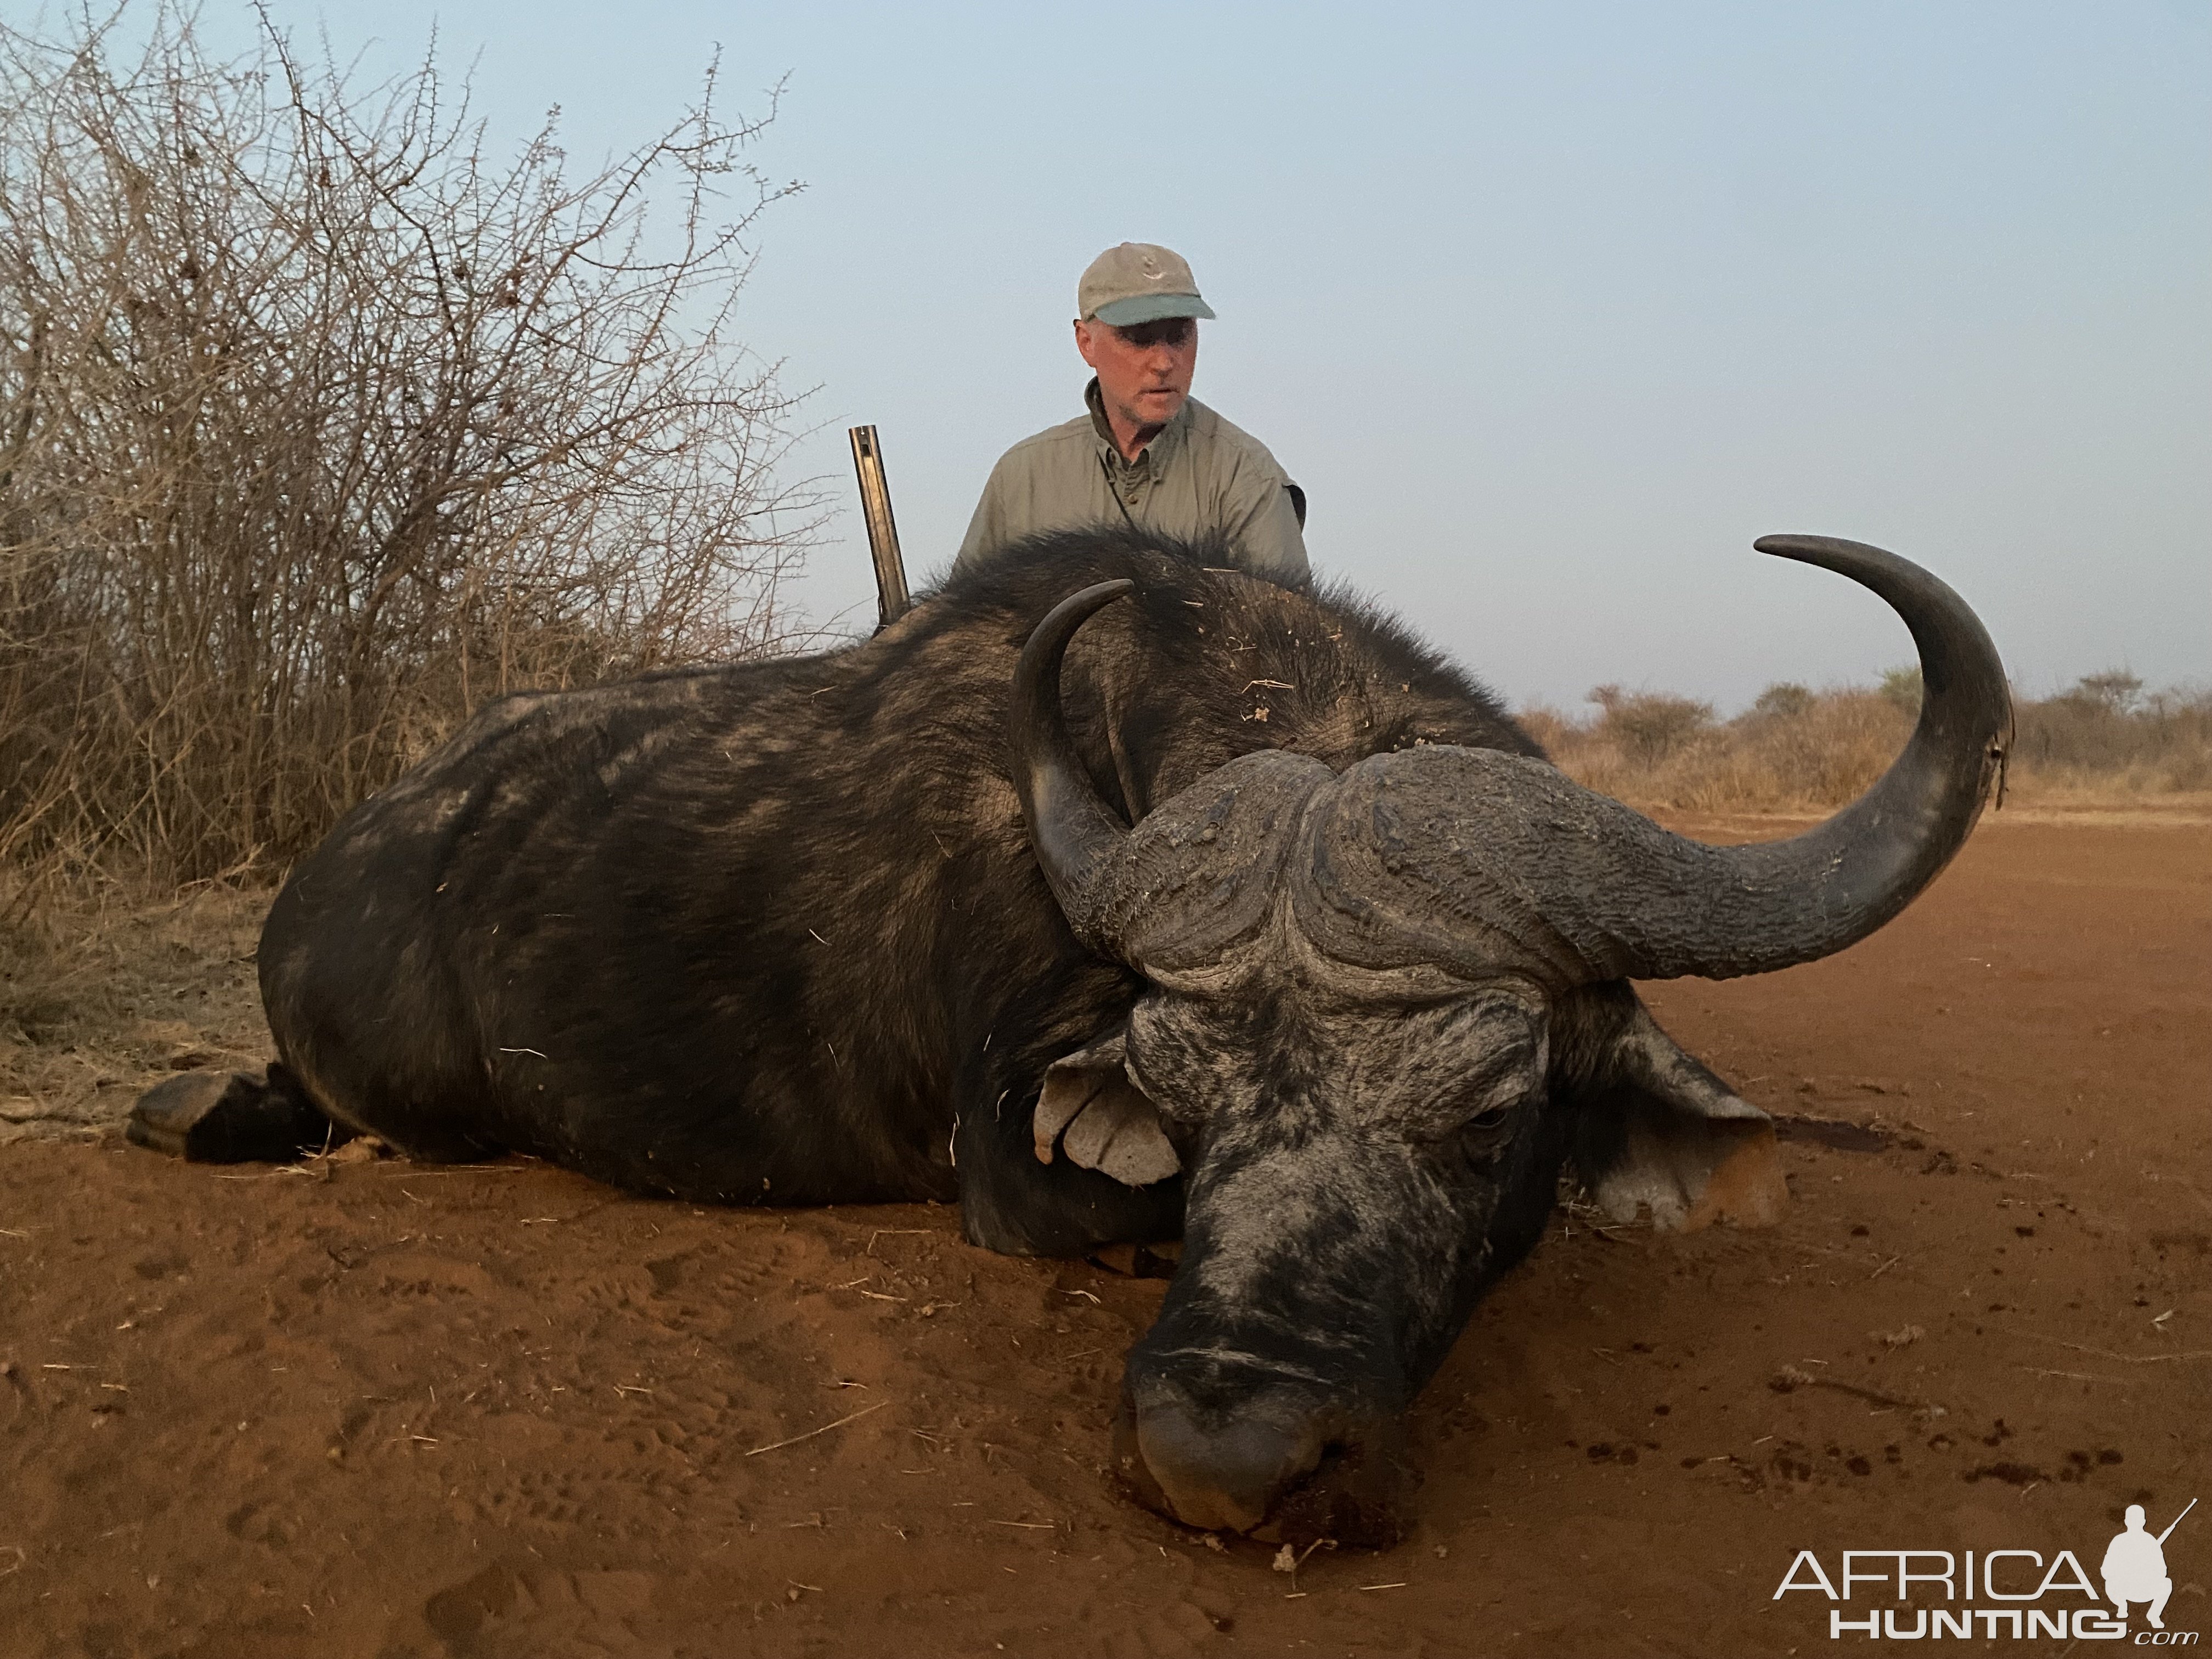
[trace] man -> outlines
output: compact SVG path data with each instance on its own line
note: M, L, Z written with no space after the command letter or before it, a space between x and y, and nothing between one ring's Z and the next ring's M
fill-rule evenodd
M2163 1630L2162 1612L2173 1589L2162 1553L2162 1543L2179 1523L2180 1517L2162 1534L2154 1536L2147 1534L2145 1509L2140 1504L2129 1504L2124 1512L2124 1530L2112 1539L2100 1566L2108 1599L2115 1604L2120 1619L2126 1620L2130 1601L2148 1602L2148 1622L2154 1629Z
M1310 578L1303 538L1304 497L1262 444L1189 396L1197 350L1197 320L1216 316L1200 295L1188 263L1164 246L1126 242L1099 255L1079 280L1076 348L1096 375L1085 391L1088 415L1036 434L1010 449L994 466L955 563L963 572L1029 534L1099 523L1126 524L1189 540L1219 539L1239 568L1288 587L1305 587Z

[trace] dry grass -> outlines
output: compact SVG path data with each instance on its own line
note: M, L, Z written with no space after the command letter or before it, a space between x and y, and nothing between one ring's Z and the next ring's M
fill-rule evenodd
M1624 694L1606 687L1595 716L1577 722L1546 708L1523 716L1565 769L1593 788L1626 800L1703 811L1808 810L1852 799L1880 775L1910 733L1911 716L1877 693L1851 690L1766 701L1738 720L1718 721L1710 706L1654 693Z
M28 1136L92 1133L118 1121L137 1093L177 1069L259 1066L270 1057L252 955L270 896L266 888L203 883L157 895L106 883L46 890L36 905L9 904L0 922L0 1144Z
M2019 768L2036 787L2054 796L2069 794L2106 799L2212 791L2212 693L2168 690L2145 695L2131 675L2110 673L2087 677L2068 693L2021 708L2016 747Z
M1565 770L1588 786L1635 805L1700 813L1793 813L1826 811L1850 801L1879 778L1909 737L1919 699L1917 674L1903 670L1886 677L1880 689L1846 687L1817 692L1787 683L1772 686L1742 715L1721 720L1711 705L1668 694L1601 687L1591 694L1592 713L1580 717L1540 706L1520 715ZM2146 695L2130 675L2094 675L2051 699L2019 701L2008 798L2040 806L2125 807L2175 804L2212 788L2212 694L2175 690Z

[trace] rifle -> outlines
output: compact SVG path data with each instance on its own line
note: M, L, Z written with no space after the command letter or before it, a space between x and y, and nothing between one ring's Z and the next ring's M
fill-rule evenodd
M875 427L863 424L848 429L880 602L878 631L900 618L911 606L884 471Z
M2157 1535L2157 1541L2161 1547L2166 1540L2195 1506L2197 1499L2192 1498L2189 1504L2164 1532Z

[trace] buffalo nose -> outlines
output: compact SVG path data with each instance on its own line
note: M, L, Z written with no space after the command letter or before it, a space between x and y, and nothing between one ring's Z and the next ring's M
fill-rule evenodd
M1137 1413L1137 1449L1174 1514L1186 1524L1203 1529L1246 1532L1259 1525L1282 1491L1317 1468L1324 1445L1318 1428L1307 1423L1286 1425L1259 1416L1240 1415L1208 1428L1179 1400L1150 1403Z

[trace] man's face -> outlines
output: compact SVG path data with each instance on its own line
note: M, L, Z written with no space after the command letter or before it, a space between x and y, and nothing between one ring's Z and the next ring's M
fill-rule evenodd
M1158 428L1174 418L1188 398L1197 354L1197 326L1192 319L1169 319L1121 328L1094 320L1075 322L1076 343L1084 360L1095 371L1108 409L1133 428Z

